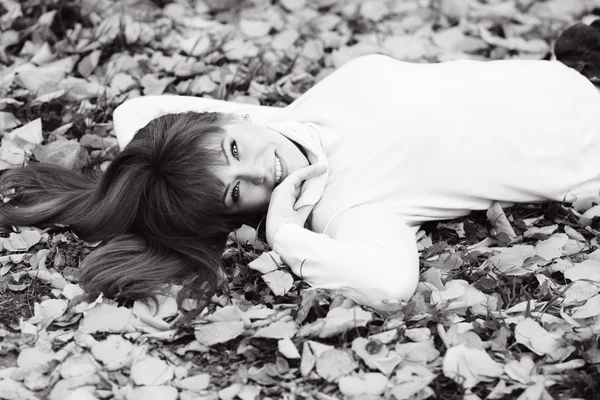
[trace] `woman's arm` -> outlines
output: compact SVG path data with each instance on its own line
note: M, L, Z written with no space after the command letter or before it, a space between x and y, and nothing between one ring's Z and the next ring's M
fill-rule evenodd
M416 289L419 275L419 263L414 229L409 227L398 215L381 210L374 206L358 206L343 213L335 219L328 229L326 234L318 234L290 223L283 225L277 232L274 239L274 249L295 274L306 280L313 286L330 289L339 289L350 288L359 295L360 302L377 308L388 300L401 300L408 301Z
M249 114L253 122L261 124L268 122L271 117L277 113L280 109L276 107L261 106L188 96L166 95L144 96L131 99L126 101L115 109L113 116L114 127L116 136L121 149L125 147L133 137L137 131L153 119L166 114L190 111L203 112L218 112L243 114Z

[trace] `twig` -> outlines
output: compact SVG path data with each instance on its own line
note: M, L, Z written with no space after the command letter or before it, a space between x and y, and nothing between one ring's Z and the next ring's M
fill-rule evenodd
M437 326L438 335L444 344L447 349L448 349L451 347L448 342L445 329L442 323L438 323Z
M575 359L567 362L551 365L545 365L540 368L541 372L545 375L552 374L556 374L575 369L580 368L586 365L585 360L581 359Z

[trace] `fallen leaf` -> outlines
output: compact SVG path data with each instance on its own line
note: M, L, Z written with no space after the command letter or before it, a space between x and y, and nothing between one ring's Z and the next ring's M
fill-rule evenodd
M496 201L491 204L486 213L486 216L488 220L493 227L492 232L494 235L505 234L512 242L517 236L515 232L507 218L500 204Z
M485 350L469 348L463 345L458 345L448 349L444 357L443 364L443 371L445 376L454 380L465 388L472 388L480 382L489 382L501 376L504 370L503 365L492 360Z
M195 333L196 340L201 344L207 346L211 346L218 343L224 343L237 337L244 332L244 325L242 321L226 321L224 322L217 322L211 323L197 327Z
M576 240L581 242L585 242L586 241L584 236L568 225L565 225L565 232L571 239Z
M284 338L278 341L278 349L281 354L285 357L289 359L300 359L301 357L296 347L290 338Z
M356 355L362 359L369 368L378 370L387 376L390 376L396 367L404 359L395 351L389 351L386 346L381 346L377 352L368 351L367 347L371 341L361 337L357 337L352 343L352 349L356 354Z
M109 371L117 370L125 366L131 361L130 356L133 346L130 342L119 335L110 335L104 340L94 342L91 347L91 352L95 359L103 363L105 369Z
M324 352L317 358L315 367L318 375L330 382L336 382L343 376L348 374L354 370L358 365L351 355L346 351L338 349L331 349Z
M188 390L195 392L198 392L204 390L209 386L210 380L210 375L206 373L202 373L194 376L185 378L186 379L176 380L174 383L175 386L181 389Z
M592 283L585 281L581 280L579 281L574 281L564 292L564 305L566 306L576 304L587 300L600 292L598 286Z
M338 383L339 388L342 393L347 396L354 396L364 394L381 395L385 390L388 383L388 378L384 375L380 373L364 373L360 374L356 374L344 376L341 377Z
M264 248L257 237L257 233L255 229L249 226L244 224L239 228L234 231L231 236L235 242L241 246L252 246L258 249Z
M42 301L41 303L34 303L34 317L30 322L35 324L48 319L54 320L60 317L64 314L67 309L67 301L60 299L50 299Z
M395 329L391 329L391 330L384 331L377 334L370 335L369 338L371 340L377 340L379 341L383 344L387 344L394 340L397 336L399 332Z
M558 335L547 331L531 318L527 318L520 322L519 322L515 328L515 341L524 345L539 355L552 354L558 351L564 344L564 339Z
M362 326L366 326L367 323L372 320L372 313L365 311L360 307L355 307L346 309L338 307L330 310L324 320L324 324L319 334L319 338L327 338L346 331L350 329Z
M132 363L130 371L130 377L136 385L147 386L154 385L158 386L166 383L172 380L174 376L174 368L166 362L156 357L147 355L143 358Z
M600 205L597 205L592 207L583 213L579 220L579 224L583 226L590 226L592 223L594 218L600 216Z
M12 379L4 379L0 381L0 398L10 400L38 400L39 398L34 393L29 390L22 384Z
M248 262L248 267L252 269L256 270L263 274L267 274L277 270L281 264L281 261L278 255L273 251L269 252L264 252L257 258L249 263Z
M260 386L247 384L245 385L243 385L243 386L237 394L237 397L241 400L254 400L259 396L262 389Z
M94 71L98 65L100 58L101 50L94 50L89 54L82 59L78 64L77 69L80 74L85 78L88 78Z
M271 28L271 25L267 21L259 20L255 20L243 18L239 23L239 29L243 35L249 38L257 38L262 37L267 35Z
M254 337L259 337L277 339L283 339L287 338L290 339L294 336L298 329L294 321L290 318L288 319L284 318L269 325L265 327L258 329L254 335Z
M530 227L523 233L523 237L528 238L545 239L552 235L558 228L558 225L553 225L541 227Z
M572 314L572 318L577 319L581 319L594 317L600 314L600 295L597 294L587 300L585 304L581 306L576 308L575 312Z
M22 367L26 367L39 365L44 366L49 362L56 358L56 354L52 351L44 352L35 347L30 347L28 348L23 348L19 353L17 360L17 366Z
M130 390L127 394L126 400L176 400L178 397L178 392L176 388L171 386L161 385L163 386L148 386L136 387Z
M516 276L529 275L535 271L535 267L528 267L524 265L525 260L536 255L536 251L534 247L529 245L515 245L511 247L495 249L500 252L491 256L483 265L488 266L496 273Z
M565 278L572 281L587 280L594 282L600 282L600 261L589 259L576 264L571 268L567 269L564 273Z
M504 370L505 374L509 376L513 380L520 383L525 384L529 383L534 372L536 367L534 362L530 356L524 355L519 361L511 360L505 365Z
M399 400L407 400L425 388L435 379L435 375L430 370L425 367L419 366L407 365L398 370L392 382L394 385L390 392Z
M563 247L567 244L569 239L567 235L562 233L558 233L553 235L546 240L539 242L535 245L536 254L548 261L550 261L563 255Z
M81 146L77 140L73 139L71 140L59 140L43 145L36 146L33 153L37 160L44 163L59 165L72 170L76 170L87 164L89 159L87 151Z
M83 353L78 355L73 355L69 357L63 361L59 368L60 373L63 379L65 379L83 375L92 374L99 370L99 365L95 361L92 356L88 353Z
M36 145L41 144L43 140L42 129L42 123L41 118L37 118L23 126L16 129L4 135L2 142L4 146L5 140L14 141L19 144L26 144Z
M395 350L399 356L408 361L419 364L423 364L433 361L439 357L439 351L434 347L433 338L426 341L410 343L396 343Z
M84 313L83 319L79 327L79 331L86 333L106 332L117 333L132 332L133 328L130 323L130 320L133 316L132 310L124 307L119 307L107 304L99 304Z
M314 367L315 366L317 357L313 353L308 342L309 341L303 341L303 347L302 356L300 364L300 371L302 376L304 377L308 376Z
M277 270L265 274L261 277L276 296L283 296L292 288L294 280L292 276L288 272L281 270Z

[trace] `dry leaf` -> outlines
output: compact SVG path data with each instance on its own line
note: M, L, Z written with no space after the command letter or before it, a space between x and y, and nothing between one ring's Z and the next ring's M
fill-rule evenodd
M354 370L358 365L352 356L346 351L338 349L331 349L324 352L317 358L315 367L318 374L320 376L324 379L330 382L336 382L343 376L348 374Z
M400 357L406 360L414 363L423 365L434 360L439 357L439 351L436 349L432 338L429 340L420 342L408 343L396 343L395 350Z
M174 383L175 386L181 389L188 390L195 392L198 392L204 390L209 386L210 380L210 375L206 373L202 373L194 376L185 378L186 379L176 380Z
M519 322L515 328L515 341L524 345L539 355L550 354L556 353L564 344L564 339L558 335L547 331L531 318L527 318L520 322Z
M534 247L529 245L515 245L508 248L500 248L494 249L500 252L491 256L483 265L490 267L494 273L495 272L502 274L517 276L528 275L535 271L536 267L530 265L526 266L524 264L525 260L536 255L536 251Z
M354 396L363 394L382 395L388 383L388 379L386 376L379 373L363 373L359 374L349 375L341 377L338 383L340 391L347 396Z
M271 25L267 21L247 19L243 18L239 23L239 28L243 35L249 38L259 38L267 35L271 29Z
M394 340L397 336L399 332L395 329L391 329L377 334L371 335L369 337L370 340L377 340L384 344L387 344Z
M395 351L389 351L386 346L381 346L377 352L367 350L367 346L372 342L362 337L358 337L352 343L352 349L356 354L356 355L362 359L369 368L378 370L387 376L391 375L396 367L404 358Z
M431 331L427 328L416 328L414 329L408 329L404 332L405 336L412 340L412 341L419 342L427 340L431 337Z
M39 400L38 396L29 390L19 382L11 379L4 379L0 381L0 398L10 400Z
M554 233L558 229L558 225L549 225L551 226L537 227L531 227L526 231L522 234L526 238L541 238L545 239Z
M244 332L244 325L242 321L227 321L223 322L215 322L197 327L195 333L196 340L201 344L207 346L211 346L218 343L224 343L237 337Z
M245 384L240 390L237 394L237 397L241 400L255 400L259 396L262 389L261 386Z
M150 386L136 387L130 390L127 395L126 400L176 400L178 397L178 393L177 389L171 386L162 385L164 386Z
M130 355L134 346L130 342L119 335L110 335L104 340L94 342L91 348L91 352L95 359L103 363L105 369L109 371L117 370L127 365L130 361Z
M285 357L289 359L300 359L301 357L296 347L290 338L284 338L278 341L278 349L281 354Z
M72 170L77 170L86 165L89 159L87 152L79 143L76 139L70 140L58 140L44 145L36 146L33 153L37 160L44 163L59 165Z
M79 331L86 333L106 332L121 333L134 331L129 321L133 317L132 310L124 307L119 307L107 304L100 304L85 312L83 319L79 327Z
M504 234L512 241L517 237L501 206L498 202L493 202L486 212L487 219L493 227L491 232L495 235Z
M259 337L277 339L283 339L287 338L290 339L294 336L298 329L294 321L289 317L290 319L284 318L269 325L265 327L258 329L254 335L254 337Z
M392 382L396 385L392 388L391 393L399 400L407 400L425 388L434 380L435 376L427 367L407 365L398 370Z
M288 272L281 270L277 270L265 274L261 277L276 296L284 296L292 288L294 280L292 276Z
M558 233L553 235L548 239L543 241L536 244L535 248L537 255L543 258L548 261L550 261L563 255L563 248L568 242L568 237L566 234Z
M365 325L372 320L372 313L365 311L360 307L355 307L347 309L339 307L330 310L324 320L324 324L319 334L319 338L327 338L346 331L350 329Z
M83 58L79 63L77 67L78 72L85 78L88 78L94 71L98 65L101 53L101 50L95 50Z
M536 367L534 362L530 356L524 355L519 361L513 360L510 361L505 365L504 370L505 374L509 376L513 380L523 384L527 384L531 381L531 377L534 373Z
M592 207L583 213L579 220L579 224L583 226L589 226L592 224L593 218L598 217L600 217L600 205L597 205Z
M463 345L459 345L448 349L444 357L443 366L444 375L454 380L465 388L472 388L480 382L489 382L499 377L503 374L503 368L502 364L493 361L486 351L479 349L475 349L469 348Z
M59 369L61 375L63 379L65 379L95 373L99 369L99 365L95 361L89 353L85 353L77 355L73 355L64 360Z
M586 281L574 281L564 292L564 305L566 306L576 304L587 300L593 296L599 293L600 291L597 285Z
M130 377L136 385L150 386L151 385L162 385L172 380L174 376L174 370L173 366L169 365L164 361L156 357L151 356L147 356L132 363L130 373Z
M317 358L313 353L308 342L309 341L303 341L303 349L302 356L300 364L300 372L303 377L307 377L315 366Z
M588 259L580 263L575 264L572 268L567 269L564 273L565 278L572 281L587 280L594 282L600 282L600 261L592 260Z
M577 319L581 319L594 317L600 314L600 295L597 294L587 300L585 304L581 306L576 308L575 312L572 314L572 318Z

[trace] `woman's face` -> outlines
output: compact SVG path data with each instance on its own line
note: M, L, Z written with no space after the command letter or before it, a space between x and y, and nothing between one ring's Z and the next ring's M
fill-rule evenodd
M214 148L223 152L224 164L216 167L214 173L224 183L223 202L226 213L231 214L254 212L262 212L267 210L271 194L276 186L291 173L297 170L308 166L309 162L300 149L289 139L268 127L255 125L249 122L235 120L225 126L225 135L215 135Z

